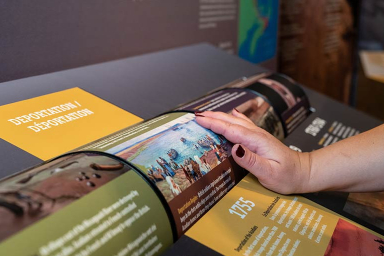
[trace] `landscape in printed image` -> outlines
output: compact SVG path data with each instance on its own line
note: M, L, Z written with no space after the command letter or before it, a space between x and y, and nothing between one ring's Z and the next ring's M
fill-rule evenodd
M144 138L136 141L119 152L116 155L134 164L143 171L160 190L168 202L205 175L230 156L231 145L228 141L212 132L198 125L194 119L177 119L172 125L168 125L165 129L155 129L145 134Z

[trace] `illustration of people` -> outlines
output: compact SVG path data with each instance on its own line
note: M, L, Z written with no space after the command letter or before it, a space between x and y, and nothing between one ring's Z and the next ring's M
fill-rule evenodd
M192 177L192 174L188 171L188 167L186 166L181 165L181 167L185 175L185 176L190 183L190 184L194 183L194 181Z
M161 181L165 179L165 177L159 173L159 171L152 166L154 168L148 168L147 170L147 174L150 179L154 181L154 183L159 182L157 181Z
M211 144L215 145L216 144L212 137L210 137L207 133L206 138L208 140L209 144L210 144L213 145Z
M167 176L171 176L171 175L159 159L156 159L157 164L161 167L163 173ZM159 168L156 169L159 170Z
M172 159L170 159L170 163L172 168L174 169L172 170L176 170L179 169L179 165Z
M159 156L160 162L162 167L165 167L170 175L171 176L173 177L175 174L174 172L168 163L164 158L160 157Z
M147 175L152 182L155 183L156 183L156 180L153 174L153 171L151 169L147 169Z
M156 159L157 164L158 164L167 176L171 176L170 175L164 167L159 159ZM158 169L160 168L156 167L156 171L158 171Z
M157 172L157 169L152 165L151 164L151 168L153 172Z
M217 146L216 144L216 148L218 153L220 157L220 160L221 162L225 160L226 156L226 154L222 146L218 144Z
M201 148L198 144L194 144L193 147L198 151L201 153L203 152L201 152Z
M186 165L187 170L190 174L191 176L194 180L195 182L198 178L198 176L194 170L191 162L189 159L185 159L184 161L185 167Z
M195 174L196 173L199 179L200 177L201 179L202 175L199 164L195 161L191 159L193 158L189 158L190 162L192 166L192 168Z
M162 170L164 169L158 168L157 169L157 173L163 177L165 180L167 176L166 173Z
M220 164L221 162L221 158L216 147L215 146L211 144L210 146L215 155L217 159L217 164Z
M204 170L207 174L210 170L211 172L211 167L205 158L203 160L202 166L202 170Z
M175 196L179 195L182 191L180 188L170 176L168 176L167 175L166 180L173 195Z
M196 155L195 154L194 158L196 162L199 166L200 172L201 170L202 175L205 175L206 173L205 169L203 168L203 164L200 158Z

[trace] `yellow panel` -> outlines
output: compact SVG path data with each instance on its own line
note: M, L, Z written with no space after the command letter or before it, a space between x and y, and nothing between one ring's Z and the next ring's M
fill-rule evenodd
M12 144L43 160L49 159L95 140L143 120L142 119L95 96L79 88L70 89L10 104L2 106L0 106L0 137Z

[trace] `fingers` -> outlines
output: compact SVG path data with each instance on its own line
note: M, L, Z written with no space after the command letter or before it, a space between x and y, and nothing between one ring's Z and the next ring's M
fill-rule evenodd
M220 120L231 124L235 124L240 125L249 129L254 130L261 132L265 132L264 130L256 126L252 121L242 114L238 112L236 116L235 115L231 115L221 112L220 112L204 111L206 112L198 113L197 117L208 117L214 119ZM198 120L199 118L195 119ZM237 111L232 111L235 112Z
M254 153L249 149L243 145L235 145L232 149L232 155L237 164L238 164L242 167L250 172L258 178L261 182L264 180L269 180L272 174L272 167L268 159L262 157Z
M232 123L226 121L205 116L206 117L201 117L197 116L196 119L197 123L204 127L209 129L216 133L223 135L227 139L233 143L246 145L248 147L252 150L256 152L260 149L261 146L266 145L267 142L265 134L247 128L241 125Z
M269 156L272 157L272 155L270 151L276 147L276 142L274 137L264 130L245 120L241 118L232 116L221 112L215 112L207 111L202 113L196 113L196 119L197 123L204 127L209 129L216 133L220 134L230 141L235 144L242 144L244 145L256 153L265 157Z
M232 111L232 115L236 117L240 118L252 124L254 124L252 120L251 120L246 116L240 112L235 108Z

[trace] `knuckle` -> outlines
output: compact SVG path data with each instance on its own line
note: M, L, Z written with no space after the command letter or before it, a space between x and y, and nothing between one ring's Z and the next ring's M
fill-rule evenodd
M226 122L225 125L225 131L228 135L230 132L230 134L235 136L239 134L238 133L236 128L234 124Z
M259 135L260 139L261 139L265 140L269 138L268 137L266 133L265 134L264 130L258 130L256 133L258 137Z
M258 160L257 156L253 153L248 155L250 156L247 159L247 165L251 167L251 168L255 168L255 166L258 170Z

